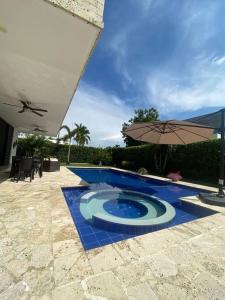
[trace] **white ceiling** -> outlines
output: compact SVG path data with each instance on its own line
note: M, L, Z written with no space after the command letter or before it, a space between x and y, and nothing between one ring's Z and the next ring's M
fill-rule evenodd
M31 131L36 127L46 130L48 135L56 135L59 128L64 118L85 65L94 46L99 33L100 29L76 16L73 16L67 12L48 3L42 0L0 0L0 117L19 130ZM5 102L20 105L19 99L28 99L34 106L48 110L44 117L37 116L30 112L19 114L17 112L19 108L8 106L1 103Z

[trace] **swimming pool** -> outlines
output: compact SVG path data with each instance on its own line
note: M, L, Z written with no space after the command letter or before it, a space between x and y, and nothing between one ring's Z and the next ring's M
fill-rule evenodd
M216 211L209 209L187 202L179 200L184 197L197 195L200 190L195 188L186 187L168 182L152 179L127 172L123 172L112 169L86 168L70 168L71 171L90 184L86 187L70 187L62 189L73 220L79 234L82 243L85 250L87 250L130 238L138 235L155 231L198 219L217 213Z

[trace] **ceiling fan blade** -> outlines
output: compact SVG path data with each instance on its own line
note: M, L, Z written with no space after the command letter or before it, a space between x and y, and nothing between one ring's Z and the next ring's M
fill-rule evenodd
M7 103L0 103L2 104L15 107L22 107L20 106Z
M26 111L23 109L19 111L18 112L18 113L22 113Z
M33 111L37 111L48 112L47 110L43 109L35 108L29 107L29 109Z
M31 112L39 116L43 117L43 115L39 113L34 110L31 110Z
M20 100L20 101L23 105L24 107L28 107L28 103L25 101L24 100Z
M48 131L40 129L39 128L35 128L34 131L37 132L43 132L43 133Z
M7 103L0 103L2 104L10 106L21 107L21 106L13 104Z

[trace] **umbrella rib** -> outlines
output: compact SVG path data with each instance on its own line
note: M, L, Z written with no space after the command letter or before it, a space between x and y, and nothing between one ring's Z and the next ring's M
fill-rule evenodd
M147 132L143 133L139 136L134 139L139 139L143 137L143 135L147 134L148 133L154 131L155 128L152 128L148 127L151 129Z
M180 139L184 145L186 144L182 138L177 134L175 130L171 129L174 134L179 138L177 139Z
M125 133L129 131L133 131L145 128L152 128L148 125L145 125L145 126L132 129L133 128L129 129L127 129L123 132Z
M187 129L183 129L183 130L198 136L209 140L209 138L205 136L194 132Z

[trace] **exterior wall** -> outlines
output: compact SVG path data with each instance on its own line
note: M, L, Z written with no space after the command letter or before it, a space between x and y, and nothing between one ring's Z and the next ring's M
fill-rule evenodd
M12 156L16 156L17 148L17 146L14 146L14 144L16 141L18 137L18 130L17 132L16 128L14 128L12 139L10 152L9 165L11 165L12 161Z
M0 165L5 165L7 166L10 160L10 157L12 149L12 143L14 131L13 127L11 126L7 123L4 120L0 119Z
M103 18L104 4L105 0L44 0L52 3L54 3L53 4L62 8L73 14L77 15L82 18L95 25L101 28L103 28Z

